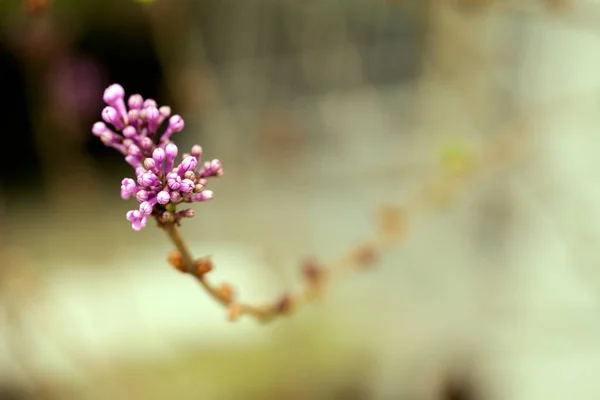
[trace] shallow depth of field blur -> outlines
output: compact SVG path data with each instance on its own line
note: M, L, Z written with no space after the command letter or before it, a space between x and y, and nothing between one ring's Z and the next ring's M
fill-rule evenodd
M0 0L0 76L2 141L0 163L0 399L480 399L600 399L600 272L600 2L589 0L319 0L160 0L150 1ZM113 81L123 85L127 93L151 97L184 117L187 127L172 139L185 148L199 142L207 159L221 158L226 175L210 184L215 200L194 205L197 217L184 221L182 232L195 256L211 255L216 265L209 279L232 284L244 300L260 304L302 284L298 266L308 257L329 261L377 231L377 208L391 203L401 207L427 189L427 183L466 167L473 176L407 218L403 240L371 269L335 280L322 299L264 326L247 317L236 322L193 281L166 263L173 244L150 222L142 232L133 232L124 214L137 204L119 197L120 181L135 174L122 157L91 134L91 125L100 119L103 89Z

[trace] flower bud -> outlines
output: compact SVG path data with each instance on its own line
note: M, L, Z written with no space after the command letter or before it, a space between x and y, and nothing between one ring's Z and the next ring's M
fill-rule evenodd
M184 267L183 258L180 252L175 250L170 253L168 260L169 264L173 266L174 268L183 273L187 272L186 271Z
M212 270L213 269L213 265L212 261L210 257L204 257L199 259L198 259L195 264L195 272L198 277L201 277Z
M132 110L139 110L142 108L144 100L142 96L139 94L134 94L129 97L128 101L128 105L131 111Z

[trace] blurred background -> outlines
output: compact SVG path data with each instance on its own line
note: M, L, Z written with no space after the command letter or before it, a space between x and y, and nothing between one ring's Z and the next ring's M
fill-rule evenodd
M593 0L143 0L4 0L0 2L0 78L3 151L0 161L0 399L516 399L599 399L600 338L599 210L600 2ZM300 284L299 264L307 255L329 261L376 232L377 206L422 201L422 211L408 214L407 232L400 247L383 255L376 270L351 275L334 283L323 300L265 326L245 317L236 323L189 278L175 272L165 260L173 245L153 225L134 233L124 216L134 205L119 198L120 181L134 174L119 154L91 135L91 125L100 119L103 89L114 81L183 115L187 128L174 139L183 147L201 143L206 157L222 159L226 175L210 185L216 200L196 207L196 216L181 228L194 254L214 257L213 281L231 282L245 301L269 301ZM448 179L450 190L432 193L427 182ZM454 185L457 167L469 169L464 184Z

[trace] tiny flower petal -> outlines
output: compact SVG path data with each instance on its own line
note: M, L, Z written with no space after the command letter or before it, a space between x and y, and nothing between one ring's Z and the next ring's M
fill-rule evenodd
M199 160L203 153L203 150L201 146L196 144L191 149L191 155L195 157Z
M222 164L220 160L214 159L215 160L205 162L202 166L198 175L202 178L218 176L222 175Z
M177 156L178 152L178 148L175 144L171 143L165 147L165 149L166 157L169 158L173 159Z
M107 146L111 146L117 142L117 135L112 132L108 130L103 132L100 136L101 141Z
M188 179L183 179L180 185L180 186L179 190L185 195L189 194L193 191L195 184L194 182Z
M121 197L126 200L126 199L130 199L131 195L135 194L137 187L134 180L130 178L126 178L122 180L121 189Z
M156 161L152 158L146 158L143 163L144 167L148 170L154 172L152 173L158 174L159 171L158 170Z
M132 110L138 110L142 109L144 100L142 96L139 94L134 94L129 97L128 101L128 105L131 111Z
M173 190L179 190L181 185L182 179L178 175L174 173L170 173L167 177L167 185Z
M94 124L92 128L92 133L96 136L100 137L105 131L110 130L106 125L104 122L99 121Z
M140 203L143 202L148 201L151 197L150 192L146 190L142 189L143 190L139 190L136 194L136 198Z
M135 221L136 219L136 217L134 215L135 210L131 210L126 213L126 219L131 222Z
M134 168L137 168L141 166L141 159L138 157L131 155L127 155L124 160Z
M181 217L186 218L191 218L195 216L195 211L192 209L186 209L181 211L177 214Z
M140 123L140 110L134 109L130 109L128 112L128 122L133 126L137 127Z
M182 197L180 193L176 191L174 191L170 193L170 200L172 203L176 203L180 201Z
M172 143L169 143L165 148L166 159L165 166L165 171L168 172L172 171L175 157L176 157L178 153L178 149L176 145Z
M195 194L192 195L190 199L193 202L204 202L212 200L214 196L213 192L209 190L204 190L203 192Z
M150 151L154 145L154 144L151 138L147 137L142 137L140 141L140 144L141 148L147 151Z
M161 137L160 141L164 142L168 141L171 135L175 132L180 132L184 127L184 121L182 117L178 115L173 115L169 120L169 124L167 128Z
M173 115L169 120L169 128L170 128L175 132L179 132L183 129L185 124L183 118L179 115Z
M212 169L220 169L222 168L222 164L220 160L216 159L215 159L210 162L210 164Z
M103 99L107 104L111 104L120 99L124 98L125 91L123 87L121 85L117 84L112 84L106 88L103 95Z
M185 158L184 158L178 167L177 172L178 176L183 176L186 172L191 171L192 171L197 167L198 163L198 161L196 157L189 156Z
M123 136L129 139L134 139L138 137L138 133L135 127L131 126L126 126L122 131Z
M171 115L171 108L168 106L163 106L159 108L159 110L160 116L158 124L162 124L167 117L168 119Z
M163 162L165 158L165 151L161 148L157 148L153 151L152 156L152 158L159 164Z
M161 106L159 109L160 115L166 118L168 118L171 114L171 108L168 106Z
M141 219L133 221L132 224L132 228L137 231L139 231L145 227L147 223L147 217L145 216L141 218Z
M157 201L158 203L163 205L169 203L170 201L170 192L163 190L157 194Z
M143 155L140 148L136 145L133 145L133 144L129 146L127 150L128 154L129 155L140 158L144 156Z
M149 202L142 202L139 207L139 211L145 216L147 216L151 214L152 212L152 207Z
M160 116L159 110L155 107L147 107L145 110L146 119L148 123L149 135L153 137L156 132L156 128L157 129Z
M153 99L146 99L143 104L143 108L153 107L156 108L158 107L157 102Z
M124 128L124 125L120 118L118 111L113 107L109 106L108 106L103 109L102 113L102 117L105 122L110 124L114 126L117 130L120 130Z
M150 171L148 171L144 173L139 175L137 180L140 185L143 186L154 187L160 184L160 181L156 175Z
M125 105L124 98L125 93L124 89L121 85L117 84L113 84L105 89L103 97L104 101L108 104L116 109L123 119L127 120L127 110Z

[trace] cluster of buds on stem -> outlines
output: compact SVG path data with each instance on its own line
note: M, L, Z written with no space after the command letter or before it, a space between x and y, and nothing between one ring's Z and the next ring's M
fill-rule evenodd
M181 155L181 161L175 162L180 150L170 139L173 134L182 130L184 126L184 119L178 115L171 115L171 109L167 106L159 107L154 99L145 99L139 94L131 95L125 103L125 91L121 85L113 84L106 89L103 98L108 105L102 112L103 121L97 122L93 125L92 131L106 146L111 147L122 153L126 161L135 169L136 179L128 178L123 179L121 185L121 196L124 200L134 196L139 203L139 208L128 212L125 217L132 223L133 230L140 230L146 226L148 217L153 215L161 225L179 224L182 218L194 217L193 209L177 210L177 206L183 203L204 202L212 200L213 192L205 189L209 178L222 176L223 172L221 162L217 159L201 162L202 146L193 145L189 152ZM166 128L159 133L162 124L166 122Z

